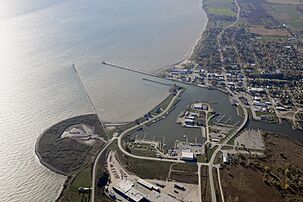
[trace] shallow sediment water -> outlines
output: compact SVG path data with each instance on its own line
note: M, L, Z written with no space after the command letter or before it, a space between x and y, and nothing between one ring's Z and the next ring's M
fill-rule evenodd
M130 121L143 114L163 99L167 95L168 87L143 81L141 76L101 65L102 60L146 71L152 72L170 64L175 63L187 57L196 41L206 25L207 19L199 0L97 0L88 1L80 0L2 0L0 4L0 127L1 131L0 140L0 187L1 201L54 201L60 192L65 177L56 174L43 167L39 162L34 152L35 143L39 135L50 126L66 118L92 112L92 109L70 65L75 62L78 71L101 116L108 121Z

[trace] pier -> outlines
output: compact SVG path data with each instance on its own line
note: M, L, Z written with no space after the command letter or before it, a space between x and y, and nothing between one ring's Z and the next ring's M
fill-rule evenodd
M142 78L143 80L151 82L162 85L171 86L173 85L166 83L158 81L145 78Z
M164 77L161 77L155 74L146 72L139 70L134 69L124 66L118 65L111 63L103 61L102 60L102 64L107 66L117 68L119 69L128 71L147 76L159 79L161 79L171 82L177 82L172 80L171 80ZM159 84L170 86L174 84L170 84L159 81L153 80L147 78L143 78L143 80L153 82Z
M124 70L130 71L136 73L142 74L148 76L149 76L157 78L163 78L161 77L160 77L154 74L138 70L133 69L128 67L122 66L107 62L103 61L102 60L102 64L108 66L113 67Z
M76 68L75 64L72 64L72 67L75 73L76 77L77 77L81 87L87 98L90 104L90 105L94 112L95 113L97 114L96 109L92 101L92 100L89 95L83 82L82 81L82 80Z
M105 130L105 125L102 120L100 116L97 112L97 110L93 103L93 102L89 95L88 91L87 91L85 86L76 68L75 64L72 64L72 67L75 73L77 78L78 78L80 85L88 100L92 109L93 109L93 111L97 116L107 137L109 137L106 128Z

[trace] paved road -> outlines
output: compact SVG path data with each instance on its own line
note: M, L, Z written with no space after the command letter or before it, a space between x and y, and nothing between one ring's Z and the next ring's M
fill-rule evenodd
M282 121L281 117L280 117L278 112L276 108L277 105L275 101L271 96L269 90L266 90L266 92L268 96L268 97L270 100L272 104L273 108L273 109L275 113L278 118L279 123L283 122Z
M201 165L202 167L201 163L197 163L198 167L198 182L199 188L198 192L199 196L199 202L202 202L202 195L201 190L202 186L201 188L202 184L201 179Z
M90 201L94 202L95 196L95 189L96 175L97 163L103 153L114 140L118 138L116 137L114 137L108 141L98 155L95 160L94 163L92 175L92 193L91 198L92 200Z
M235 21L231 24L226 27L225 26L225 30L227 28L229 28L233 26L238 23L240 16L240 9L241 9L237 1L238 0L236 0L234 1L236 6L237 6L237 17L236 21Z
M213 163L210 163L209 168L208 166L209 172L209 181L210 185L211 193L212 202L216 202L217 200L215 190L213 177L213 173L212 171L213 167ZM215 155L214 153L213 156Z
M182 160L166 159L162 159L151 157L147 157L134 155L128 152L123 148L122 143L122 138L127 134L132 131L137 129L157 119L159 119L163 116L166 115L173 105L175 103L176 99L178 99L182 92L180 90L177 94L171 101L166 109L156 116L149 120L144 121L144 122L134 126L122 132L118 138L117 137L113 137L110 141L108 141L102 150L98 155L94 163L92 181L92 202L94 202L95 192L96 171L97 167L97 163L102 154L111 143L116 139L118 139L118 146L119 148L124 154L133 158L147 160L160 161L165 162L180 163L184 163L186 162ZM206 163L199 163L199 166L204 165L208 166L210 164Z
M134 155L128 152L123 148L122 143L122 138L127 134L132 131L142 127L143 126L157 119L159 119L163 116L166 115L180 95L183 92L179 91L178 92L174 98L171 101L166 109L159 114L155 116L151 119L145 121L126 130L121 133L118 139L118 146L119 148L124 154L133 158L146 160L150 160L166 162L170 162L185 163L185 162L181 160L167 159L162 159L151 157L147 157Z
M218 178L219 188L220 186L220 191L222 202L226 201L225 200L224 197L223 190L221 182L220 172L219 167L216 167L217 171Z
M222 149L222 145L224 145L240 132L244 127L246 124L248 120L248 114L247 110L244 105L241 101L238 96L237 96L228 88L225 89L229 90L227 91L237 98L238 103L239 103L243 110L244 114L244 119L240 126L230 135L225 139L223 141L219 146L214 152L209 162L209 175L210 183L212 198L212 202L216 202L216 198L214 185L212 173L212 169L214 166L214 161L217 154ZM223 191L222 190L221 195L223 195ZM221 185L220 188L221 189L222 189ZM220 181L219 184L221 184ZM222 198L224 198L223 196ZM219 173L219 170L218 171Z

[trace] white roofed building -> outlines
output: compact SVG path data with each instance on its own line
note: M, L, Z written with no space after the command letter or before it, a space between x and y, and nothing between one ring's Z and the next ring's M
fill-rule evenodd
M181 159L187 161L193 161L195 159L194 154L194 153L188 150L183 150L181 153Z
M119 182L119 183L114 186L113 187L114 190L123 197L128 200L134 202L138 202L143 201L144 197L145 198L147 197L136 189L134 187L134 183L131 181L126 179Z

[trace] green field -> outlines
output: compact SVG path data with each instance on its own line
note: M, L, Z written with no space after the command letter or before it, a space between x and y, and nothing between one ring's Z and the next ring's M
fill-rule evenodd
M292 5L288 5L270 4L265 4L263 6L270 15L278 21L287 25L296 30L303 30L303 14L299 11L297 10L296 6Z
M130 172L135 174L142 178L151 179L155 179L166 180L167 178L170 166L173 163L167 162L153 161L147 160L137 159L124 155L122 152L118 151L118 157L120 161L124 168Z
M209 7L207 11L208 11L208 13L221 16L235 16L235 13L231 10L228 8L221 8Z
M233 6L234 0L205 0L204 3L205 5L213 7L219 7L223 8L230 7L232 4Z
M62 202L71 202L69 201L77 202L81 202L83 198L83 201L88 200L88 194L79 194L78 192L78 188L81 187L91 187L91 166L87 166L89 167L84 168L75 178L74 180L66 191L64 195L64 200L63 198Z

